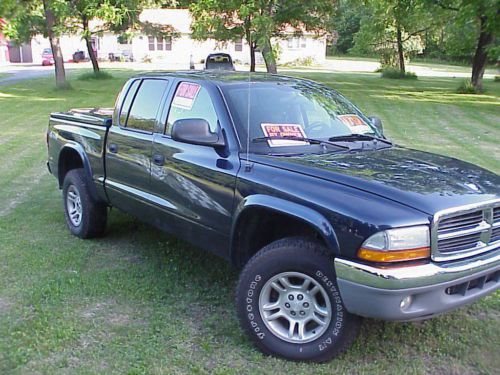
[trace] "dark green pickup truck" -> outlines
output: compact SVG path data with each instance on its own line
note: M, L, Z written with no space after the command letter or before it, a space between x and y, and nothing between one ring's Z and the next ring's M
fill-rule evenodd
M347 348L357 335L361 317L403 321L428 318L472 302L500 288L500 177L492 172L452 158L399 147L384 137L380 120L367 117L338 92L310 81L272 75L206 72L151 73L129 79L119 95L114 109L83 109L51 114L48 132L48 165L63 191L64 210L69 231L83 239L104 235L109 206L123 210L154 226L224 258L242 270L235 297L240 322L258 348L264 352L296 360L326 361Z

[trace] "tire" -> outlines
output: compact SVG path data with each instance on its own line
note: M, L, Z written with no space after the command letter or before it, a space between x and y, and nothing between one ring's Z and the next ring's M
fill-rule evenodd
M254 343L264 354L278 356L297 361L324 362L336 357L348 348L356 338L362 318L348 313L344 306L337 286L332 257L321 244L301 237L292 237L276 241L264 247L246 264L240 276L237 288L236 303L239 321ZM309 280L308 286L302 290L298 289L299 285L306 286L305 280ZM293 334L289 329L293 324ZM296 323L290 323L294 318ZM299 327L303 327L302 334Z
M79 168L70 170L65 176L63 184L63 204L66 223L71 233L76 236L85 239L98 237L103 235L106 227L107 217L107 206L103 203L95 201L90 194L87 180L83 169Z

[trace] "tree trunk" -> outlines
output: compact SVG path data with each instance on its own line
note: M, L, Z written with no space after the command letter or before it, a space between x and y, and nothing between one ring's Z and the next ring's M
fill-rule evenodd
M488 53L486 47L494 41L494 37L493 34L487 31L485 25L487 20L485 16L480 17L480 34L478 39L474 56L472 62L472 69L471 82L475 89L479 92L483 92L483 77L487 61Z
M255 72L256 62L255 57L255 53L256 45L253 41L250 45L250 72Z
M99 68L98 62L94 50L92 46L89 27L89 22L87 18L83 16L82 20L83 26L83 33L86 44L90 59L92 63L94 73L98 73L100 69Z
M69 86L66 80L64 64L63 58L60 46L60 40L58 36L54 33L54 28L56 24L56 19L54 14L52 10L49 5L47 0L43 0L43 4L45 16L47 31L55 64L54 63L55 69L56 86L59 88L68 88Z
M277 72L277 67L276 60L274 54L272 50L270 38L269 37L265 37L264 42L262 47L262 51L267 70L268 73L276 74Z
M397 29L397 48L400 72L404 75L405 73L405 67L404 54L402 38L402 32L400 27L398 24Z
M256 44L252 39L251 31L250 27L251 21L250 17L245 18L245 24L244 24L246 39L250 49L250 72L255 72L255 54Z

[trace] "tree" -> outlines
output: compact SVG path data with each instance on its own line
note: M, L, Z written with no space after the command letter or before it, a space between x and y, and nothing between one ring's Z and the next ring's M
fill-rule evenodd
M462 24L473 23L476 27L476 40L474 53L472 59L472 67L471 82L477 92L483 91L483 79L484 73L488 59L488 55L495 45L496 38L500 35L500 8L498 0L427 0L427 3L434 5L451 13L455 19L457 23Z
M80 33L85 41L89 56L95 73L99 72L99 66L96 54L92 45L92 35L99 34L107 31L122 32L135 26L138 22L138 18L144 1L136 0L68 0L70 16L66 23L69 32ZM99 27L92 29L89 24L95 20L99 20Z
M276 51L273 50L272 39L284 38L288 33L289 27L293 27L297 36L306 31L314 31L319 35L324 32L334 13L334 2L330 0L311 0L307 2L288 0L201 0L191 4L190 8L194 19L192 27L194 39L207 39L211 38L221 41L228 41L241 38L245 38L250 48L250 70L255 71L255 50L260 48L266 64L267 71L275 74L277 70L276 59Z
M420 0L368 0L367 4L371 9L372 15L362 18L360 30L355 37L355 50L362 52L370 52L375 51L381 54L382 64L393 65L399 69L403 75L407 71L405 62L409 53L421 51L423 47L421 35L439 24L443 19L436 14L431 14L428 7Z
M26 42L30 40L33 35L42 34L49 39L54 59L56 86L59 88L67 88L69 85L66 80L63 57L60 46L60 36L64 28L64 23L68 14L68 8L66 0L2 0L2 6L0 9L0 16L4 17L10 21L4 31L5 35L14 40L20 42Z

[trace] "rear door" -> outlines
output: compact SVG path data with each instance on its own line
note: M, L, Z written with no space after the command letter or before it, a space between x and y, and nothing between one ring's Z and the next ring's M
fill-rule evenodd
M158 117L160 108L169 84L168 80L144 78L135 80L130 83L114 123L110 128L107 138L105 163L106 171L105 185L108 196L112 205L129 212L136 216L143 218L149 215L144 205L150 201L150 177L153 134L158 123Z
M226 256L232 216L236 175L239 169L238 147L229 120L228 115L217 88L204 82L200 83L185 81L176 83L171 90L170 98L162 116L162 122L165 126L163 132L155 135L153 145L151 184L152 193L161 199L157 217L158 225L171 232L201 247ZM170 136L173 123L178 119L201 118L208 122L212 131L224 134L227 145L223 148L216 148L209 146L196 145L175 141ZM186 88L186 82L195 94L192 100L179 100L179 92Z

